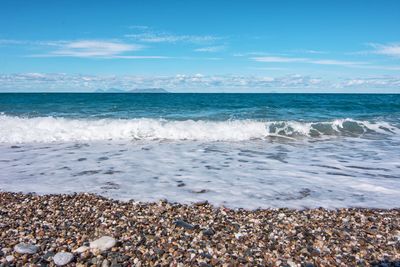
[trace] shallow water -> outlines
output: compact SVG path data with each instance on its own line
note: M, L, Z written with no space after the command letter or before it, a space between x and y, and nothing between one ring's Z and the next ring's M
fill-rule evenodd
M400 200L400 95L388 95L223 95L163 94L159 95L131 94L0 94L0 190L49 193L91 192L114 198L126 200L152 201L163 199L187 203L206 199L217 205L248 208L287 207L295 208L314 207L367 207L390 208L397 207Z

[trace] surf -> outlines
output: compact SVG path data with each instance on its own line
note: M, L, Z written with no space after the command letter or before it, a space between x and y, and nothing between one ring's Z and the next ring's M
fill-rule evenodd
M399 128L386 121L367 121L355 120L350 118L319 122L311 122L288 120L290 121L274 121L249 119L216 121L206 120L172 120L147 118L125 119L75 119L59 117L23 117L4 115L0 115L0 143L56 142L87 141L116 140L151 140L200 141L242 141L260 139L265 139L269 137L280 137L292 139L307 138L319 138L341 136L361 138L368 134L383 135L399 135Z

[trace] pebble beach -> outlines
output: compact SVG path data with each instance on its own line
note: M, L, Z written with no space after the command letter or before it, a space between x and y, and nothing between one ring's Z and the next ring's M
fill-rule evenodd
M279 209L246 210L212 206L207 201L185 205L163 201L148 203L118 201L91 194L53 195L43 195L0 192L0 266L7 266L170 266L346 266L400 266L400 210L359 209L353 208L329 210L325 209L307 209L303 210Z

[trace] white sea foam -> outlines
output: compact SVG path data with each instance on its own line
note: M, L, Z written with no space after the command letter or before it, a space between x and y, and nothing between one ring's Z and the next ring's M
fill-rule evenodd
M383 121L378 122L358 121L350 119L342 119L326 122L275 121L238 120L218 121L187 120L183 121L141 118L142 119L72 119L49 117L38 117L28 118L0 115L0 142L7 143L52 142L85 141L116 140L189 140L212 141L240 141L258 139L263 139L269 136L279 136L292 138L301 137L316 137L342 135L359 136L369 132L384 134L399 134L399 129Z
M256 140L241 142L205 142L201 141L175 142L141 141L134 144L130 141L68 142L46 144L38 143L13 145L0 143L0 190L44 193L48 194L56 193L91 192L121 200L156 201L160 199L185 203L207 200L216 205L246 208L288 207L292 208L317 207L321 206L329 208L348 207L398 208L400 200L400 169L398 148L400 141L390 141L379 139L343 138L339 141L335 139L314 142L267 142Z

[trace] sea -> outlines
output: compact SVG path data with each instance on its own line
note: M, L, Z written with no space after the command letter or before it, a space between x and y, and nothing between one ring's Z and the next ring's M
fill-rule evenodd
M400 201L400 95L390 94L226 94L124 93L1 93L0 98L0 190L44 194L88 192L119 200L148 202L165 199L171 202L190 203L206 200L217 206L250 209L283 207L298 209L323 207L328 208L356 207L377 208L398 208Z

